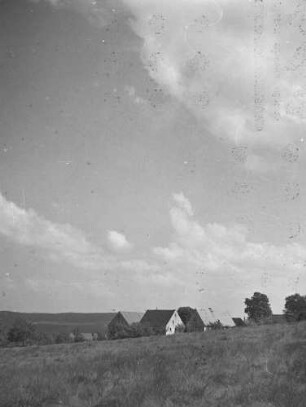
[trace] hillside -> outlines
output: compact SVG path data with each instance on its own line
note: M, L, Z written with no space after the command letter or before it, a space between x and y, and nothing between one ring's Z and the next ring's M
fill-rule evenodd
M33 323L40 331L47 333L72 332L75 328L79 328L83 332L105 332L108 324L117 313L59 313L55 314L49 313L25 313L6 311L0 311L0 326L5 327L10 327L17 318L22 318Z
M188 334L178 334L171 337L156 337L76 344L54 345L39 347L0 349L0 407L49 407L53 406L86 407L178 407L183 406L200 407L304 407L306 398L306 322L295 324L254 327Z

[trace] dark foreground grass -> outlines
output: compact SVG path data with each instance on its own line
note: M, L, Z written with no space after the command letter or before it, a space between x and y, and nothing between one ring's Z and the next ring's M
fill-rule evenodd
M214 406L231 407L235 406L258 407L306 407L306 322L292 325L267 326L217 331L194 334L181 334L170 337L156 337L94 343L66 344L39 347L0 349L0 407L41 407L60 406L83 407L138 407L173 407L186 406L197 407Z

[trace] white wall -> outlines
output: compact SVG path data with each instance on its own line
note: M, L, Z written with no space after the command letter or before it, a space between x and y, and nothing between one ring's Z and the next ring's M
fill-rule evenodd
M175 311L169 321L166 326L166 335L171 335L175 333L175 328L180 325L183 325L183 323L180 317L177 312L178 311Z

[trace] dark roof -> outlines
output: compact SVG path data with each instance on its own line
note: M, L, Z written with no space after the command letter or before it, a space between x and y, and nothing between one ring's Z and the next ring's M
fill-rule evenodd
M165 328L170 319L175 311L176 310L147 310L141 320L140 323L149 325L154 328Z
M121 314L129 325L133 324L134 323L139 323L142 318L144 315L144 313L142 312L134 312L120 311Z
M243 327L247 325L245 323L242 319L242 318L237 317L233 317L232 319L235 324L235 326L239 327Z
M197 309L194 309L188 306L184 306L186 307L179 307L177 311L179 315L187 330L191 331L202 330L203 330L205 325L204 322L198 312Z

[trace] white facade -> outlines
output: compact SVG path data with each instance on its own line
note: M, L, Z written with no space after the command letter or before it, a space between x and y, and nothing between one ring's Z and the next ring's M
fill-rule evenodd
M170 335L174 334L177 327L181 325L184 326L184 325L177 311L174 311L174 312L171 317L166 326L166 335Z

